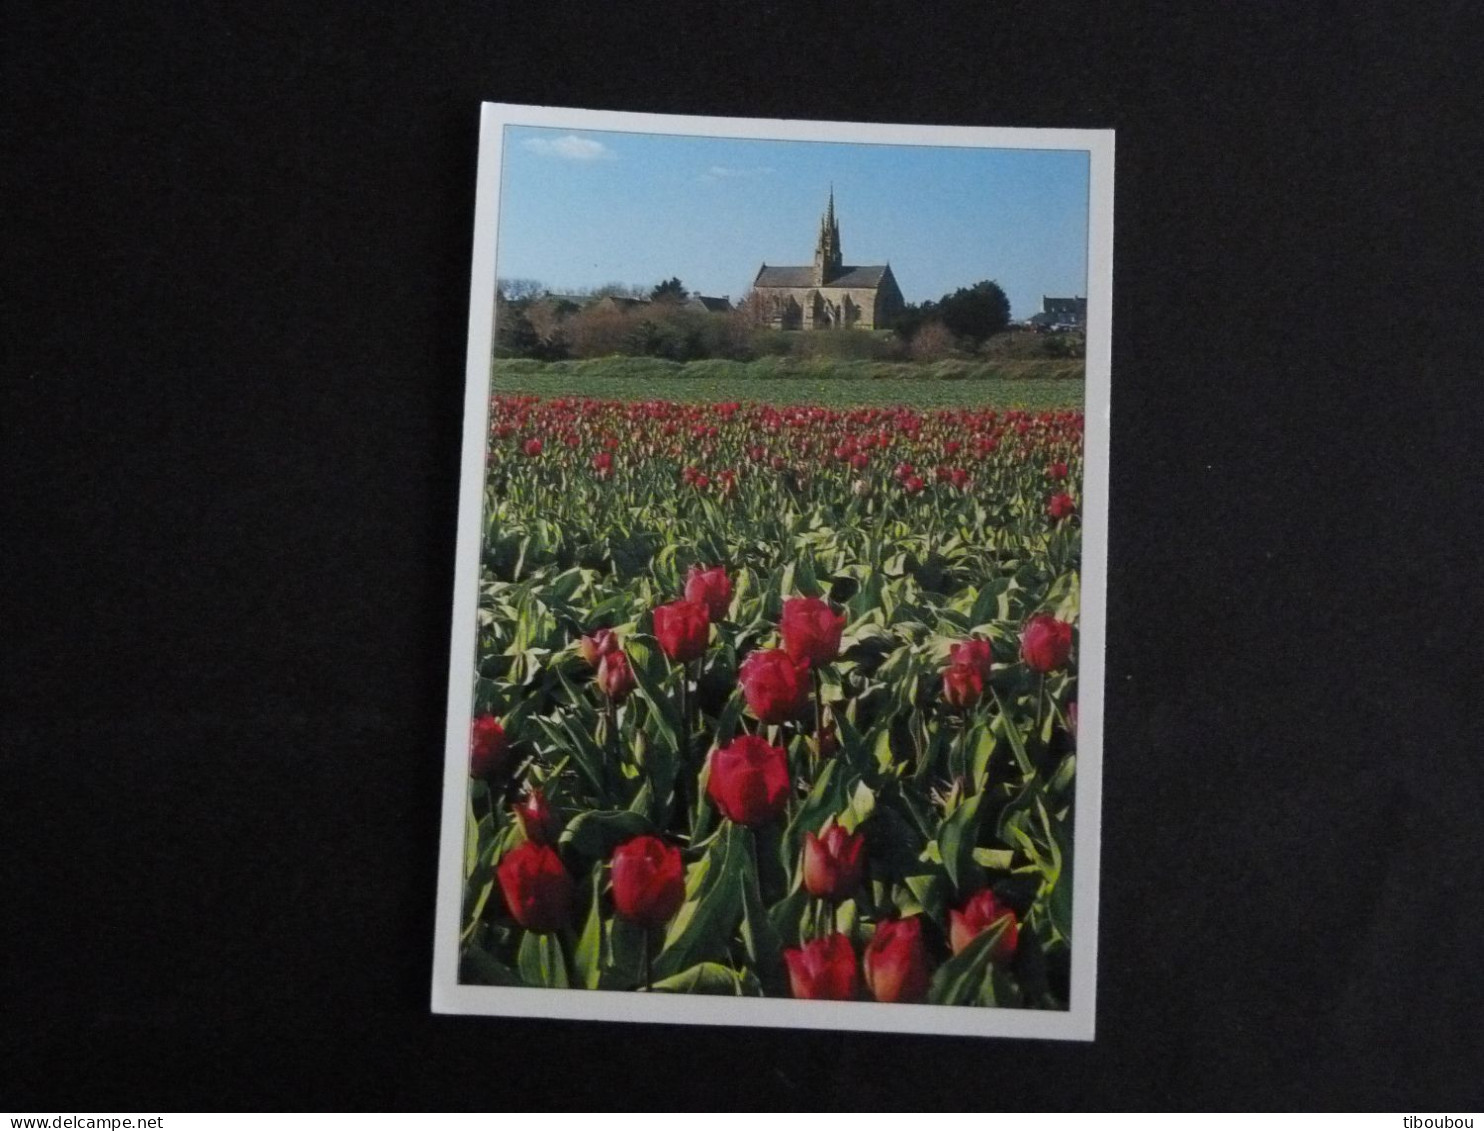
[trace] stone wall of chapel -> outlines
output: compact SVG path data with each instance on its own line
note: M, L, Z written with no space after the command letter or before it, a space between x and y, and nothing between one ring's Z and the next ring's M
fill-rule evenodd
M807 330L821 328L815 325L813 318L814 297L816 293L837 306L842 306L847 296L857 309L855 321L849 324L853 328L871 330L893 312L881 312L878 303L878 292L876 288L811 287L758 287L757 294L771 303L776 303L774 319L788 306L790 299L797 304L801 314L799 328Z

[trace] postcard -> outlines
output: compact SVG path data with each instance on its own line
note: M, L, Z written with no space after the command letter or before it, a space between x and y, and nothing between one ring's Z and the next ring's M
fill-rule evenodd
M485 105L480 139L432 1002L435 1012L1075 1039L1094 1035L1109 449L1113 146L1112 132L723 119Z

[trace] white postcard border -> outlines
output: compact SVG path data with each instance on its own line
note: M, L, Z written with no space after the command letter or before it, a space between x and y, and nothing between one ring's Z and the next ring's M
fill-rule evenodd
M1099 877L1109 482L1114 136L1113 131L904 125L676 116L485 103L482 108L475 217L445 752L432 991L433 1012L641 1022L782 1027L1082 1040L1094 1038ZM1089 153L1088 318L1084 406L1083 553L1079 619L1080 655L1071 989L1067 1011L640 994L632 992L462 985L457 981L469 735L475 666L479 552L495 300L499 200L506 125L729 138L988 148L1079 150Z

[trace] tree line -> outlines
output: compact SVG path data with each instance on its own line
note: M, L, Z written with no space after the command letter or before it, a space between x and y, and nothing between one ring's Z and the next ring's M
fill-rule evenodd
M534 279L501 279L497 288L495 356L556 360L624 355L660 357L679 362L717 358L746 361L765 356L835 357L845 359L937 361L952 357L1004 352L1007 342L995 342L997 337L1019 338L1037 335L1004 334L1010 324L1009 300L995 281L984 280L933 300L908 305L890 326L881 330L783 331L770 327L761 303L751 294L730 311L715 313L686 306L692 295L677 276L650 286L608 284L591 290L553 294ZM1049 341L1028 343L1035 356L1077 356L1077 344Z

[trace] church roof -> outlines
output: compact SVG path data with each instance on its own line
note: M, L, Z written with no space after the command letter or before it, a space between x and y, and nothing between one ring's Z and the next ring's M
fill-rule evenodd
M841 266L839 275L831 278L826 285L830 287L876 287L881 284L888 270L887 265L877 265L873 266Z
M814 286L814 268L810 266L763 266L754 281L754 286L765 287L805 288ZM844 287L873 288L880 285L888 270L885 265L871 266L841 266L839 274L831 278L821 289Z
M755 280L754 286L785 287L808 287L813 285L814 271L813 266L764 266L760 270Z

